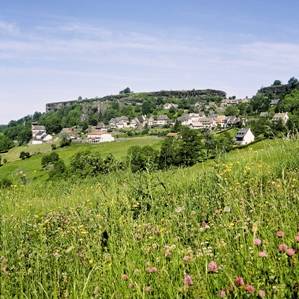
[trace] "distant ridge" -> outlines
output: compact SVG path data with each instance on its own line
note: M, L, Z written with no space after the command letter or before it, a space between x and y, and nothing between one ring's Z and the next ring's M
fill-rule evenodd
M223 91L219 90L209 89L198 90L192 89L194 90L165 90L154 92L148 92L132 93L113 95L106 96L99 98L94 98L78 100L64 101L54 102L46 104L46 112L56 111L63 108L77 104L88 103L90 102L97 103L108 101L121 100L125 99L129 101L142 101L142 98L147 97L165 97L163 98L172 97L185 98L192 97L214 97L225 98L227 94Z

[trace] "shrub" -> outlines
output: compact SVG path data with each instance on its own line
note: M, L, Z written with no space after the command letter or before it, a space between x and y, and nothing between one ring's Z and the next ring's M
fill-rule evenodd
M151 171L156 169L158 165L159 153L150 146L141 147L139 146L134 146L129 149L127 159L130 166L132 172L144 171L145 170Z
M42 157L41 164L42 168L46 168L47 167L51 164L53 164L53 163L58 161L59 160L59 156L56 152L52 152L52 153L45 155Z
M11 180L7 178L2 178L4 179L0 179L0 189L4 189L9 188L12 186L12 182Z
M59 177L63 176L66 172L67 170L64 161L61 159L60 159L56 161L50 166L48 173L50 179Z
M105 168L104 162L99 153L93 153L89 151L85 151L77 153L72 157L71 161L70 168L71 173L81 176L81 177L94 176L100 173L103 173Z
M24 160L30 158L31 156L29 152L26 152L22 151L19 156L20 159Z
M72 141L67 134L63 134L61 137L60 144L61 149L63 147L70 146Z

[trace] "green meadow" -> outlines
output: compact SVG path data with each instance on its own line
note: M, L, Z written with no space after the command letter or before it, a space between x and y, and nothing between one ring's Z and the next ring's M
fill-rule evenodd
M21 171L25 173L28 178L33 179L39 178L46 175L41 169L41 159L43 154L51 152L51 146L48 144L44 144L40 145L31 145L12 148L8 153L1 155L9 162L0 168L0 179L6 177L17 178L19 172ZM161 142L161 138L148 136L146 137L139 137L123 139L122 140L110 143L94 144L72 144L71 146L63 148L58 148L56 151L63 160L68 164L72 156L78 152L87 150L90 151L99 151L104 157L110 153L112 153L116 158L123 159L125 158L128 150L131 146L138 145L144 146L149 145L158 148ZM22 151L28 152L33 156L29 159L22 161L18 158Z
M116 172L82 180L71 178L63 180L48 181L40 166L41 154L24 161L15 160L0 168L0 177L11 175L17 183L16 171L23 170L30 179L27 185L16 183L12 188L0 190L1 226L0 260L1 264L1 298L148 298L298 298L299 286L299 140L266 140L242 149L234 150L215 159L187 168L132 174L129 170ZM103 156L111 152L118 158L124 158L129 147L136 144L153 145L158 148L161 140L146 137L108 144L96 145L74 145L57 151L67 164L74 153L87 149L100 151Z

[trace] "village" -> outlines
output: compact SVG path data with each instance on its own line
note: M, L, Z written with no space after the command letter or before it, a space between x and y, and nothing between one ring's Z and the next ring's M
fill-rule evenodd
M94 126L90 126L85 130L77 126L62 129L58 136L47 134L46 127L35 122L32 125L32 144L52 143L56 137L62 137L76 143L89 143L94 144L106 142L114 142L121 133L136 132L147 129L168 130L167 136L173 136L172 128L177 124L196 130L220 132L232 128L238 128L239 130L235 136L235 142L240 145L245 145L253 142L255 137L250 127L247 127L248 119L243 117L238 117L234 115L225 115L224 112L227 107L249 102L249 98L241 99L230 98L224 99L217 105L213 103L208 105L204 105L197 103L193 106L198 112L190 112L186 111L180 116L174 119L169 118L168 114L152 115L141 115L130 119L128 116L123 116L111 118L108 123L99 122ZM288 112L283 113L274 113L271 116L272 123L276 123L280 122L285 125L289 119ZM178 109L178 105L169 101L163 105L163 111L175 110ZM269 112L261 112L259 118L269 117ZM280 102L279 98L271 101L270 105L275 106Z

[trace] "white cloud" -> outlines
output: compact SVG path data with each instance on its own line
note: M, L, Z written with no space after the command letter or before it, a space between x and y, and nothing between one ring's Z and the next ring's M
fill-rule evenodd
M14 35L18 33L19 33L19 29L15 23L13 23L2 21L0 19L0 36L1 34L10 35Z

